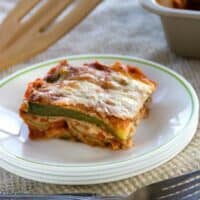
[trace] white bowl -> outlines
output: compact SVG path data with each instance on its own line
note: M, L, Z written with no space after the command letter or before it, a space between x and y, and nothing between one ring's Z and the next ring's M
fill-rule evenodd
M170 8L168 7L162 6L155 1L157 0L139 0L142 6L146 9L160 16L161 20L168 44L172 51L173 51L177 54L182 56L200 58L200 11L186 10Z

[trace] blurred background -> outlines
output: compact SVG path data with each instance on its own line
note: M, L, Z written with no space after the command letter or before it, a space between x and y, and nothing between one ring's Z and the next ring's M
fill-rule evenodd
M183 75L197 87L197 82L190 78L196 76L200 70L198 60L191 59L187 59L177 56L171 52L167 45L164 35L159 17L144 10L139 4L138 0L127 0L123 1L117 0L106 0L101 2L94 11L77 26L51 47L49 49L28 61L23 64L13 67L1 73L0 74L1 79L3 75L38 62L62 56L79 54L100 53L120 54L140 57L158 62L176 70L177 71L182 74L185 72ZM0 20L1 22L10 10L15 6L18 1L16 0L0 0ZM191 66L195 70L194 74L190 71Z
M42 53L31 59L23 63L11 67L4 71L0 72L0 80L4 77L18 70L39 62L58 57L81 54L92 54L96 53L107 54L119 54L139 57L160 63L174 70L184 76L187 80L193 84L198 94L200 93L200 81L199 77L200 71L200 61L197 59L189 59L178 56L171 52L167 45L159 17L144 10L139 4L138 0L105 0L86 18L77 26L51 47ZM200 162L198 149L193 149L192 146L199 146L200 136L198 133L193 140L191 145L186 148L177 158L156 169L146 173L114 184L110 183L97 186L60 186L45 184L29 181L4 171L0 169L0 191L21 192L49 193L70 192L95 192L103 194L120 194L129 193L140 187L159 180L177 175L189 168L186 163L191 163L197 168ZM5 17L18 1L16 0L0 0L0 21L2 22ZM180 163L185 163L184 166Z

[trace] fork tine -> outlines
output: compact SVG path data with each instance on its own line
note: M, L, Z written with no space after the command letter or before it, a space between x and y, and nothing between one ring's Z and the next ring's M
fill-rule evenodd
M188 195L188 199L190 194L191 195L197 192L200 192L200 185L196 185L196 186L188 188L186 188L183 192L175 194L176 199L182 199L184 196L184 199L186 199ZM163 200L165 200L164 198Z
M50 23L52 19L53 19L73 1L74 0L48 0L33 16L29 19L25 25L26 27L37 30L39 28L43 26L47 25L47 23Z
M72 0L56 0L58 1L53 0L49 0L39 9L38 9L36 13L27 21L21 24L20 23L15 25L10 20L8 17L8 23L10 23L5 26L7 27L1 27L2 34L6 35L4 36L0 36L0 37L4 38L4 39L0 41L0 49L1 51L6 49L7 48L14 42L23 34L24 34L28 31L39 31L39 29L51 22L51 20L55 18L59 13L59 12L63 10L67 7L66 6L70 4ZM31 4L25 12L27 12L33 7L33 3L31 3ZM4 30L12 29L12 30L9 35L8 33L3 30L6 29ZM20 4L20 8L27 5L21 4ZM19 9L16 9L16 11L12 13L16 13ZM36 0L34 3L37 4ZM26 1L24 2L28 2L30 1ZM28 3L27 6L29 5ZM47 12L48 9L48 14Z
M178 191L175 193L169 193L168 195L164 196L161 195L160 197L158 193L157 196L154 196L153 194L154 199L165 200L180 200L178 199L182 200L180 199L186 200L190 200L190 198L195 196L200 195L200 187L199 185L188 189L184 191L179 193L179 191ZM195 193L198 192L197 194ZM196 198L195 200L197 200Z
M16 6L10 13L6 18L4 21L4 23L5 23L12 18L13 20L17 21L19 20L29 12L35 5L41 1L42 0L34 0L28 1L24 0L20 0Z
M53 39L56 40L56 37L60 37L61 36L70 30L77 24L79 23L81 19L82 19L90 13L102 0L79 0L76 6L68 15L64 17L64 19L55 25L48 31L45 33L44 34Z
M196 184L200 184L200 170L197 170L197 171L177 177L155 183L145 187L138 190L130 196L130 199L132 200L133 196L134 197L146 196L144 197L149 200L151 199L154 200L158 199L169 200L176 200L181 199L178 197L184 197L189 194L191 194L195 192L200 190L200 185ZM195 185L192 189L191 184ZM186 191L188 185L190 188Z
M10 13L3 22L0 27L0 38L4 38L0 40L0 49L1 51L12 38L14 38L15 40L14 34L19 28L20 26L18 22L21 18L29 12L40 0L30 0L32 1L21 0L17 5Z
M74 1L75 0L56 0L58 1L53 0L49 0L47 5L47 6L45 6L41 8L40 12L46 13L43 17L39 20L37 26L35 26L36 30L38 27L40 30L43 29L49 25L53 19L55 19L66 7ZM46 14L47 9L46 7L48 6L48 10L49 14L47 14L47 13Z
M166 194L155 192L157 193L152 193L152 195L153 199L168 200L175 200L179 199L190 200L190 199L192 196L196 196L197 195L196 192L200 192L200 185L197 185L189 188L185 188L185 190L179 191L179 190L171 192L170 190L168 193L164 193Z
M155 187L158 186L158 187L163 189L164 188L172 187L173 185L177 185L179 183L187 180L191 178L193 178L197 176L200 176L200 170L198 170L193 172L192 172L184 175L169 179L170 180L166 180L152 184L151 187Z
M183 199L186 200L199 200L200 198L200 192L194 194L189 196L189 195L185 198Z
M193 184L193 186L199 184L200 184L200 177L196 178L198 179L191 179L191 180L186 182L182 184L178 184L175 186L171 187L164 189L166 188L162 188L160 192L159 191L159 196L164 196L168 194L172 194L178 192L184 192L185 189L190 188Z
M14 38L7 43L6 51L2 51L1 46L0 47L0 71L10 66L30 58L42 51L46 49L55 42L67 32L82 20L91 11L103 0L79 0L73 10L62 20L57 24L52 27L48 30L41 33L30 26L28 27L26 22L26 26L20 28L18 35L18 37L16 33ZM27 32L25 35L21 33ZM17 37L17 40L13 40ZM27 28L32 28L30 30Z

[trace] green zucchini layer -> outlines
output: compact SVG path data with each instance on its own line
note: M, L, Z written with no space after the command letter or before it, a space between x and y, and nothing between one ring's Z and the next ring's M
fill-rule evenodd
M66 108L62 108L58 106L49 105L45 105L36 103L33 103L29 102L28 107L28 113L34 114L35 115L51 117L66 117L74 119L81 121L84 121L89 123L94 124L99 127L110 133L115 136L117 136L117 135L114 130L103 121L102 120L97 118L98 117L91 116L76 110Z

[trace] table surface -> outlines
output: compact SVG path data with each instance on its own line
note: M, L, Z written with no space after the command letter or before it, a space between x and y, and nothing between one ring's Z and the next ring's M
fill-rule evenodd
M86 19L72 31L43 53L23 64L18 65L0 73L0 79L20 69L36 63L61 56L83 54L93 53L118 54L135 56L151 60L163 64L184 76L194 87L199 95L200 89L200 60L188 59L177 56L171 52L166 43L159 18L155 15L149 13L141 8L137 0L126 0L122 2L121 0L106 0ZM200 168L200 132L199 127L197 132L191 143L183 151L170 161L159 167L146 173L121 181L110 183L88 186L78 186L56 185L40 183L22 178L0 169L0 192L24 192L39 193L82 192L94 192L105 195L120 194L128 194L145 185L164 179L179 175L186 172ZM5 16L16 4L17 0L0 0L0 20L2 21Z

